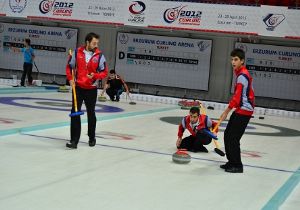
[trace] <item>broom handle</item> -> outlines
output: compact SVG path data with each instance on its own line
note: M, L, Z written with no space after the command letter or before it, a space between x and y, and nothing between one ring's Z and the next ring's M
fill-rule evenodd
M78 112L77 105L77 98L75 86L74 74L74 70L72 68L72 77L73 81L72 85L72 89L74 100L74 104L75 112Z
M213 141L215 145L215 147L219 149L220 147L219 142L212 138ZM216 130L219 126L221 122L220 119L217 124L212 131L213 132L217 131ZM203 114L207 115L206 114L206 110L202 104L200 104L200 107L203 112Z

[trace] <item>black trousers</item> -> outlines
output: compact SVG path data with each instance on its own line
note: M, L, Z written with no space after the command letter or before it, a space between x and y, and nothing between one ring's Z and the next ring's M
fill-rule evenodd
M201 131L198 131L195 137L191 135L182 139L182 141L178 149L186 149L189 151L194 152L198 152L203 150L203 145L207 145L211 143L212 140L213 139Z
M80 111L84 100L87 112L88 124L88 132L89 140L91 140L95 139L96 121L97 121L95 111L95 107L97 99L97 89L83 89L79 87L76 87L77 103L77 107L79 112ZM71 126L70 130L71 134L71 143L79 144L78 143L80 138L81 132L81 121L80 116L73 116L75 117L71 117ZM74 95L73 97L72 104L72 108L71 112L73 113L75 112L74 101Z
M24 86L25 84L25 80L27 74L28 79L28 83L31 84L32 84L33 79L31 75L32 73L33 64L24 62L23 67L23 71L21 79L21 86Z
M113 102L115 100L115 96L117 101L118 100L120 99L120 96L123 92L124 91L123 88L118 89L112 88L108 88L106 91L107 94Z
M241 138L244 133L247 126L250 120L251 116L247 116L238 114L234 112L233 112L230 118L226 128L224 132L224 141L226 156L228 160L228 164L235 167L242 167L243 165L241 159L240 142Z

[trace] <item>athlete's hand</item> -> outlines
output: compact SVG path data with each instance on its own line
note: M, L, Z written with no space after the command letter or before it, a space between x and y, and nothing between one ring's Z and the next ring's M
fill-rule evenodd
M74 85L74 81L73 80L69 80L69 83L71 87Z
M87 77L90 79L92 79L94 75L94 73L90 73L86 75L88 76Z
M183 138L179 137L178 138L176 142L176 146L179 147L181 143L182 139Z

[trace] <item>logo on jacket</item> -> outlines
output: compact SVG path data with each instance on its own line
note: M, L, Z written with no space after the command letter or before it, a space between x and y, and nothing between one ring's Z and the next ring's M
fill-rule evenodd
M25 9L27 4L27 0L9 0L9 5L11 9L12 12L16 13L20 13Z
M144 2L140 1L135 1L129 6L130 18L127 20L132 23L136 23L140 24L144 23L145 19L145 15L144 12L146 8L146 6Z
M271 14L271 13L267 15L263 20L263 21L266 25L267 27L266 29L270 31L274 31L274 30L285 18L286 17L282 14Z

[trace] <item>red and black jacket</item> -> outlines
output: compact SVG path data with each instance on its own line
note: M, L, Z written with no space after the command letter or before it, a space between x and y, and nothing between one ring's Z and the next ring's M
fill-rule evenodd
M104 56L99 49L96 49L93 54L90 60L86 63L85 55L84 50L85 50L85 46L84 46L77 48L73 54L69 59L68 63L66 67L66 75L68 80L73 80L72 75L72 68L74 71L74 79L76 86L78 86L84 89L93 89L97 88L96 82L99 80L103 79L107 76L108 72L108 67L105 60ZM91 73L95 74L94 75L92 79L88 78L87 75ZM74 60L72 57L73 56L75 56ZM71 62L74 61L76 62Z

